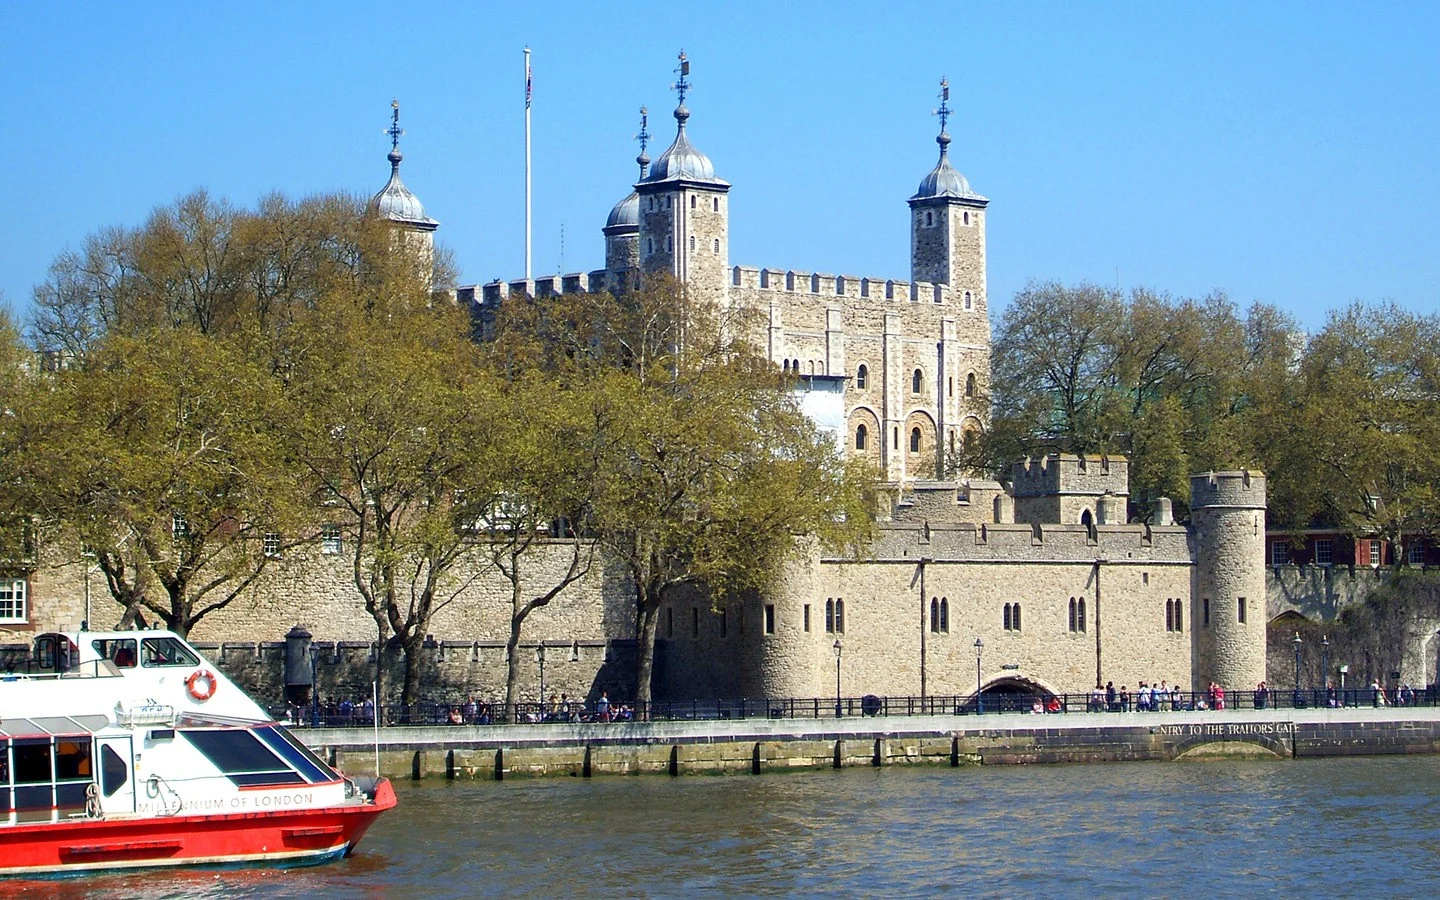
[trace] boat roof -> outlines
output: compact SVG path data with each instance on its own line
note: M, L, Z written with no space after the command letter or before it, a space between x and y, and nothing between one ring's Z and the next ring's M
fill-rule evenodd
M84 714L73 716L20 717L0 719L0 737L45 737L55 735L66 735L89 734L105 728L110 722L109 716L102 714Z

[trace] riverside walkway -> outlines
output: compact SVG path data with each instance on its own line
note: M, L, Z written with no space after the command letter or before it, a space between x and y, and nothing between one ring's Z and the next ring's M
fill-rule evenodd
M297 737L350 772L372 772L378 755L381 773L394 777L482 777L661 773L760 772L800 768L926 764L948 765L1165 760L1220 756L1252 756L1266 758L1440 752L1440 707L1350 707L1071 713L781 718L638 722L391 726L378 728L296 728Z

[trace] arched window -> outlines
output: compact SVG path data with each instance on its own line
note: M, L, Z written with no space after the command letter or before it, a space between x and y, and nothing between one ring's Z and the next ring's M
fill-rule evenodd
M834 633L835 629L835 606L833 598L826 600L826 624L825 628L827 633Z
M1006 603L1003 607L1003 629L1007 631L1012 630L1011 623L1011 614L1012 604Z
M868 369L866 365L862 364L857 368L856 379L856 385L857 389L866 389L868 380Z
M1078 610L1076 598L1072 597L1069 600L1069 632L1078 632L1078 625L1077 614Z
M939 633L939 602L938 598L932 598L930 605L930 631L933 633Z
M1093 524L1093 518L1089 509L1085 509L1080 516L1079 524L1089 527Z
M696 245L695 240L695 236L691 235L689 239L689 251L694 252Z
M1167 598L1166 603L1166 611L1165 626L1167 632L1174 632L1173 609L1173 600Z
M647 238L646 243L646 251L647 255L653 253L653 246L652 239Z
M720 248L720 243L717 237L713 242L713 253L718 255Z
M963 296L964 308L968 310L972 308L972 296L970 291L965 291Z
M695 195L691 195L690 200L690 208L695 209L696 207L697 199Z
M714 197L712 200L712 210L718 212L718 197Z
M917 368L914 371L912 375L912 394L919 394L921 391L922 381L923 375L922 370Z
M1018 603L1014 603L1012 610L1012 620L1013 630L1017 631L1021 630L1021 605Z
M856 426L855 437L855 449L858 451L864 451L867 447L867 442L868 430L865 424L862 423Z
M966 378L965 396L971 398L976 397L977 387L977 380L974 373L969 373Z
M940 599L940 631L943 633L948 633L948 600L945 596Z
M666 246L667 252L673 252L673 236L667 236L666 242Z
M843 599L837 597L835 605L835 631L842 634L845 630L844 617L844 604Z
M1086 605L1084 597L1080 597L1078 601L1078 631L1082 632L1086 632Z
M965 225L971 224L970 213L966 210L963 215L963 221Z
M921 430L918 426L913 428L910 434L910 453L917 453L920 451L922 435Z
M1177 632L1184 632L1183 621L1182 603L1180 599L1176 599L1174 609L1174 630Z
M932 212L927 210L925 216L925 224L927 227L933 225Z

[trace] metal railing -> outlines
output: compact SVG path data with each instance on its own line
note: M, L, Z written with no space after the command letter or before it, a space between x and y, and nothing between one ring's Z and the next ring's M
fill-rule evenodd
M971 695L881 697L775 698L720 700L652 701L647 706L630 701L571 701L564 704L518 703L513 724L605 723L637 721L693 721L747 719L819 719L890 716L1054 714L1060 715L1135 712L1187 712L1219 710L1421 707L1440 707L1440 690L1430 687L1410 690L1330 689L1207 692L1123 693L1086 693L1043 696L1000 692ZM379 707L379 725L508 725L503 704L484 702L446 703L424 701L408 705L390 704ZM376 711L368 704L326 703L302 707L270 707L271 716L298 726L325 727L373 727Z

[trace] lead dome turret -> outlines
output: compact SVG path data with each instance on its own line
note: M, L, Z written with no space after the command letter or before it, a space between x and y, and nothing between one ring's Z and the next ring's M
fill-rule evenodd
M403 156L398 147L398 138L405 132L398 127L399 101L392 101L392 124L386 132L392 137L392 148L386 156L391 165L390 177L383 189L372 198L368 205L369 210L381 218L398 223L414 230L432 231L440 224L426 215L422 204L416 195L405 186L400 175L400 166Z

